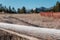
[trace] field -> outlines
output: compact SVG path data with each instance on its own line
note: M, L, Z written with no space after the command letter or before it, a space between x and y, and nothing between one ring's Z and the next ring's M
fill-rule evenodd
M32 26L45 28L51 28L60 29L60 19L51 17L44 17L39 14L0 14L0 22L8 23L15 24L23 25Z
M41 27L41 28L54 28L54 29L60 29L60 19L59 18L53 18L53 17L45 17L45 16L41 16L40 14L0 14L0 23L4 22L4 23L11 23L11 24L25 25L29 27L29 26L34 26L34 27ZM4 31L0 30L0 33L1 35L0 35L0 40L20 40L21 39L21 40L25 40L25 38L22 37L18 37L18 36L11 34ZM42 36L41 40L60 40L60 39L57 38L58 37L54 38L55 36L53 37L52 36L51 37L47 35L46 37L48 37L48 38L43 38L44 35ZM35 33L31 31L32 33ZM20 29L20 28L17 28ZM41 32L41 30L40 31ZM37 33L37 31L36 32ZM51 32L51 33L53 33ZM11 38L13 38L11 39ZM19 27L20 27L20 26ZM13 28L13 27L12 27ZM26 27L25 27L26 28ZM32 29L33 30L33 29ZM28 30L27 31L28 31ZM49 31L48 31L49 32ZM40 39L39 39L40 40Z

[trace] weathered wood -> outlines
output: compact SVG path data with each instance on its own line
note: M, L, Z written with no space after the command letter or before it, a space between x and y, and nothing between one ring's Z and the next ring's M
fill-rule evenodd
M0 23L0 28L11 30L15 31L15 32L27 35L33 37L45 40L60 40L60 30L56 29L43 28L39 28L30 26L25 26L12 24L2 23Z

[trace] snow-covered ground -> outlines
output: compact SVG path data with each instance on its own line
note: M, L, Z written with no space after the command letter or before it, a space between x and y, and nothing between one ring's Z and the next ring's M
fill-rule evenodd
M0 28L12 30L17 32L20 33L31 36L44 39L54 39L55 40L60 39L60 30L56 29L43 28L34 27L32 26L28 26L18 25L5 23L0 23Z

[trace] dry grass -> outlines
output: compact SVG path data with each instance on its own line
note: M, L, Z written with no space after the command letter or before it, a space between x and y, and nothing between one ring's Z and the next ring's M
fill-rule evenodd
M28 39L23 37L19 37L19 36L11 34L2 30L0 30L0 40L30 40Z
M55 28L60 29L60 19L58 19L50 17L43 17L39 15L41 14L0 14L0 22L5 22L15 24L24 25L33 26L20 21L21 20L22 20L29 23L40 26L40 27L47 28Z
M10 23L15 24L24 25L33 26L26 23L25 22L31 23L32 24L37 25L44 28L53 28L60 29L60 19L49 17L43 17L39 15L41 14L0 14L0 22ZM55 39L50 38L52 37L47 36L47 39L41 39L44 40L57 40ZM0 33L1 35L5 33L6 34L5 32L0 31ZM22 20L26 22L19 21ZM18 37L13 37L16 38ZM10 35L10 34L9 33L9 35ZM3 37L4 37L4 36L3 35ZM58 38L58 40L59 40L59 39Z

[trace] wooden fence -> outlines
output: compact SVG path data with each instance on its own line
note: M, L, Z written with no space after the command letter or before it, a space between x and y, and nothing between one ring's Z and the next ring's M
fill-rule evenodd
M19 36L18 40L60 40L60 30L57 29L49 29L49 28L37 28L37 27L33 27L33 26L22 26L23 25L7 24L7 23L0 23L0 30L2 30L9 33L10 33L17 36L18 37ZM13 31L10 31L10 30L13 30ZM12 32L15 31L15 32ZM17 32L17 33L16 32ZM21 34L22 33L22 34ZM11 36L10 36L11 37Z

